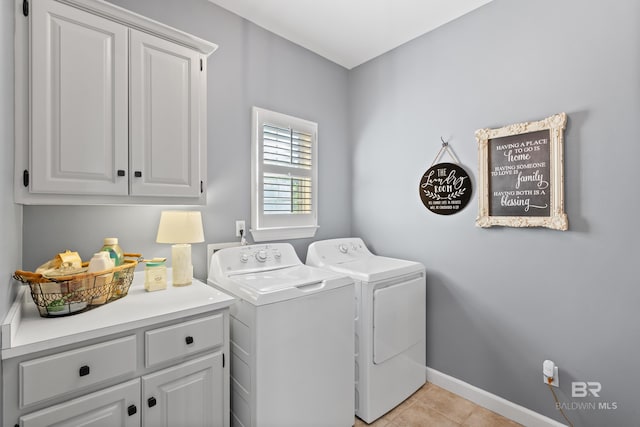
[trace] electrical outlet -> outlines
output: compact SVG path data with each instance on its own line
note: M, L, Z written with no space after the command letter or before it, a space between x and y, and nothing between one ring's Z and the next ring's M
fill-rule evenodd
M236 236L236 237L240 237L241 236L240 231L241 233L241 229L246 236L245 220L236 220L235 224Z
M553 363L553 362L549 360L545 360L543 364L543 381L545 384L549 384L556 387L559 387L559 373L558 366ZM553 381L549 383L548 379L551 377Z

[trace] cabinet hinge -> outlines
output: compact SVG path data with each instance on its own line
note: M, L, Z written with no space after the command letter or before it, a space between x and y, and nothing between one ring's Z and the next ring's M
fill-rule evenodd
M23 185L24 187L28 187L29 185L29 171L25 169L23 172Z
M23 6L22 4L23 14L25 17L29 15L29 4L28 0L23 0Z
M201 57L200 60L200 71L203 71L203 61Z
M222 353L222 366L224 369L225 365L225 355L226 354Z

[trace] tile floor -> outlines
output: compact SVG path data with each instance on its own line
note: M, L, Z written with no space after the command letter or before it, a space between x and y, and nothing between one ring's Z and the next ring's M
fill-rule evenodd
M517 427L519 424L501 416L437 386L427 383L396 408L368 426L383 427ZM354 427L364 427L368 425L356 417Z

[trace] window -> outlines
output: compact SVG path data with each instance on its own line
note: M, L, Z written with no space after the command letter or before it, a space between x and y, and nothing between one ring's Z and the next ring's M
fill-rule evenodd
M252 227L251 232L255 242L261 241L313 237L317 228L317 124L298 118L254 107L252 114Z

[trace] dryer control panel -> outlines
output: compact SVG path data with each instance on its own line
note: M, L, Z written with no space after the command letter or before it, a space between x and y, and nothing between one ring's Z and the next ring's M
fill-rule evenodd
M374 256L360 238L340 238L314 242L309 246L306 260L308 265L321 266L336 264L352 261L360 258Z

